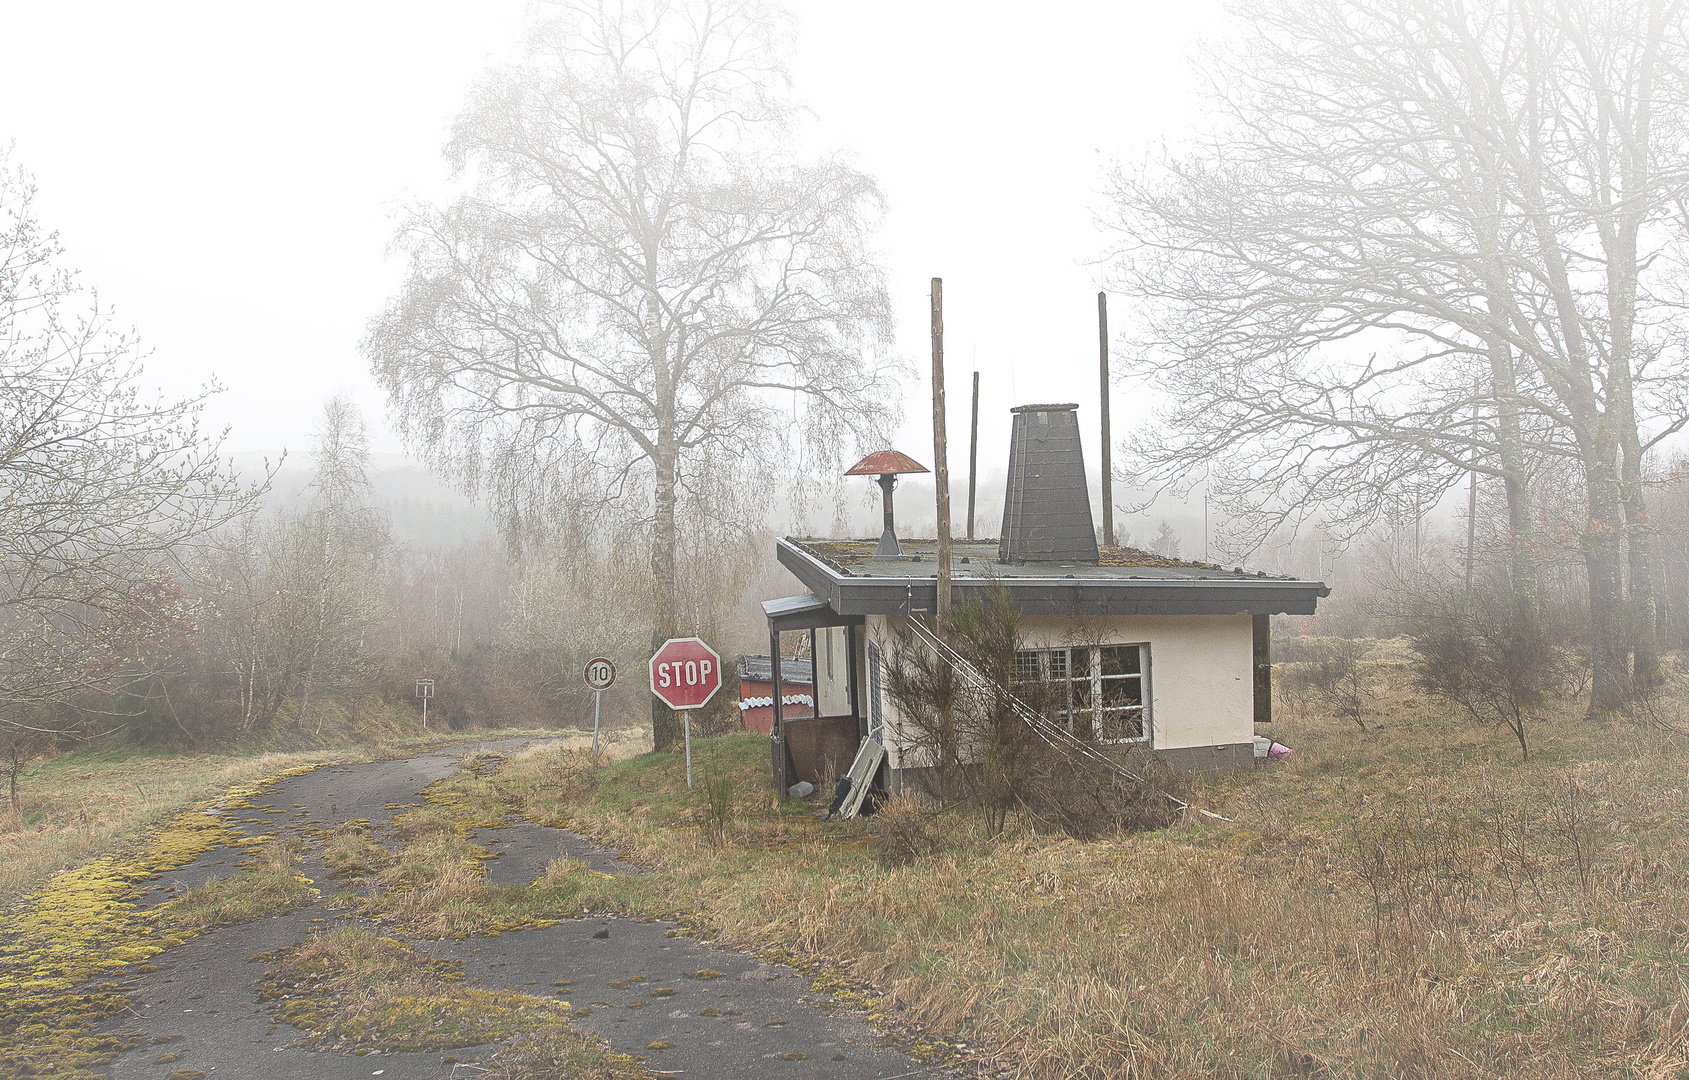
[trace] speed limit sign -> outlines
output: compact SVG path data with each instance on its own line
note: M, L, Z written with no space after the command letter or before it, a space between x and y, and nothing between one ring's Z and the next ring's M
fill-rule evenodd
M612 661L605 657L595 657L588 662L584 669L584 680L588 688L594 690L593 757L595 766L598 760L601 699L602 693L612 685L615 679L615 667Z
M613 683L615 679L615 666L610 659L603 657L596 657L588 662L584 670L584 677L587 687L595 691L602 691L608 689Z

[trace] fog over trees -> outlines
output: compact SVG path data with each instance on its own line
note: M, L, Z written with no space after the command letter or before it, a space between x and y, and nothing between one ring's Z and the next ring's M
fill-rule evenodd
M21 163L0 155L0 769L52 747L105 736L180 746L298 747L416 730L415 679L436 680L430 720L446 726L574 722L591 712L579 668L600 651L629 666L611 704L618 721L647 715L637 668L661 638L692 634L748 651L766 638L754 602L793 588L772 563L772 537L815 506L850 520L838 473L929 407L926 391L892 341L894 303L875 241L890 201L847 153L806 150L809 118L790 84L793 20L771 3L543 3L521 45L475 80L445 142L447 193L398 215L396 284L370 309L360 348L408 452L487 512L488 530L452 543L406 543L370 458L370 417L326 386L295 499L280 497L275 467L239 474L197 418L217 386L179 398L148 395L142 346L71 269ZM1099 170L1093 259L1114 300L1116 398L1150 403L1114 449L1123 487L1209 500L1214 535L1181 534L1164 503L1141 517L1138 542L1166 558L1225 558L1335 581L1317 621L1280 620L1280 635L1407 636L1441 700L1510 729L1528 754L1527 721L1545 696L1577 697L1599 716L1645 707L1689 639L1689 472L1674 440L1689 423L1689 343L1684 333L1689 183L1689 16L1667 0L1555 3L1544 0L1292 0L1237 7L1237 32L1197 58L1212 92L1178 147ZM649 714L658 746L679 734L673 715ZM1353 674L1352 653L1337 649L1314 661ZM1015 206L982 228L1015 229Z
M804 162L792 150L797 107L784 96L783 17L751 1L697 5L557 5L532 33L521 60L488 73L456 122L448 154L473 187L451 206L416 210L400 237L412 268L403 292L372 327L365 347L410 446L471 491L488 495L507 540L517 545L545 535L561 519L590 508L649 553L650 640L655 645L682 630L680 529L703 526L721 546L696 553L701 564L730 561L765 513L741 506L733 488L765 489L783 461L811 472L835 473L859 445L876 446L895 417L889 368L878 353L889 335L890 309L882 274L865 246L881 200L873 180L834 157ZM653 734L660 745L679 733L673 716L658 710Z
M1163 423L1137 434L1128 457L1145 483L1178 486L1202 476L1227 514L1234 543L1251 550L1285 522L1314 520L1345 538L1364 533L1405 501L1430 507L1472 471L1501 483L1507 507L1506 571L1519 638L1537 638L1542 527L1536 497L1547 473L1576 477L1582 509L1576 540L1585 566L1594 711L1618 710L1659 678L1647 454L1689 421L1683 336L1684 198L1689 189L1689 42L1682 7L1653 0L1589 4L1385 0L1367 5L1301 0L1246 10L1243 44L1214 69L1218 120L1189 152L1114 174L1109 222L1119 241L1110 280L1147 304L1142 349L1161 358L1154 378L1171 408Z
M142 351L137 340L112 323L106 311L66 266L56 235L42 226L34 212L35 187L27 172L0 152L0 575L0 730L13 780L24 749L86 724L114 726L99 710L67 717L59 708L69 700L124 691L153 679L162 664L158 652L185 633L188 619L176 573L182 549L234 520L251 505L254 495L219 462L220 441L199 431L195 418L204 397L175 401L147 399L140 386Z

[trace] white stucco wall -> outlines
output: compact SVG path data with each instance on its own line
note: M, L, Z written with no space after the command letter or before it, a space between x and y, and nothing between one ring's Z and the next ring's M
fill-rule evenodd
M1241 614L1229 616L1149 616L1087 621L1077 628L1072 620L1024 619L1022 625L1027 647L1053 647L1086 644L1148 644L1152 745L1158 749L1243 743L1253 739L1253 636L1251 616Z
M1024 617L1021 625L1026 648L1048 648L1100 644L1147 644L1151 744L1156 750L1247 743L1253 739L1253 623L1248 613L1228 616L1143 616L1104 620L1080 620ZM867 635L889 649L896 643L885 616L868 616ZM888 698L881 702L889 732L896 732L896 707ZM924 763L892 761L894 769ZM895 757L894 738L887 738L888 751Z

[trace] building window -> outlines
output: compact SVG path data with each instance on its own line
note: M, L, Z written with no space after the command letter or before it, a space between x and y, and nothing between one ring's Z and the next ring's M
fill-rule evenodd
M1011 692L1079 737L1110 743L1144 742L1149 738L1149 724L1145 706L1144 683L1147 649L1141 645L1105 645L1085 647L1017 651L1011 676Z

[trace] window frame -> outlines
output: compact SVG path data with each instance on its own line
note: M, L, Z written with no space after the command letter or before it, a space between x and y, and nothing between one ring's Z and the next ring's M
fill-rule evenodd
M1017 650L1015 669L1021 669L1023 655L1036 655L1040 683L1054 684L1057 680L1051 676L1055 654L1061 654L1064 673L1060 680L1065 686L1065 703L1052 719L1063 724L1074 736L1087 737L1076 729L1076 721L1082 714L1075 704L1076 690L1074 654L1083 652L1085 658L1088 705L1082 706L1090 719L1089 739L1103 745L1153 745L1153 719L1151 688L1151 655L1149 642L1109 642L1080 646L1055 646ZM1136 648L1138 652L1138 672L1105 677L1111 680L1137 679L1139 705L1109 710L1125 714L1135 708L1142 724L1142 735L1126 738L1103 738L1104 709L1102 651L1108 648ZM1028 680L1011 680L1011 688L1027 685Z

